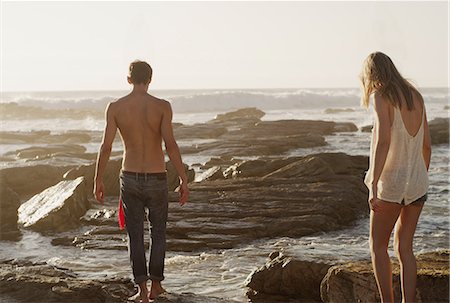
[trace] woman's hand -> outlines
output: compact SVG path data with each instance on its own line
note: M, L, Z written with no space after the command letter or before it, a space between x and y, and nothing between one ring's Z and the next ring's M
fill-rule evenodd
M381 208L381 204L379 199L374 196L374 198L370 199L369 199L368 203L369 201L369 206L372 211L376 212L380 210Z

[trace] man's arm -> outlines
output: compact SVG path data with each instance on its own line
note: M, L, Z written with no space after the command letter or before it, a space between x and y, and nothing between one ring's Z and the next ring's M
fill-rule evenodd
M176 142L173 134L172 121L172 115L173 115L170 103L166 101L164 109L163 116L161 124L161 133L165 144L166 150L171 162L174 166L179 176L180 180L180 205L183 205L188 201L189 191L187 186L188 182L183 163L181 157L180 153L179 148Z
M114 104L110 103L107 108L105 114L106 125L105 128L102 143L98 155L94 180L94 195L97 201L103 203L105 192L103 181L103 177L105 169L111 153L112 146L117 130L117 125L115 120L115 116L113 112L113 105Z

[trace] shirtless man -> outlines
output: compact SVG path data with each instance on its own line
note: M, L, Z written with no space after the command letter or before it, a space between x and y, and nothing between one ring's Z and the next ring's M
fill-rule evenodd
M110 156L113 142L118 128L125 148L120 179L120 188L125 218L125 223L128 236L128 249L135 283L139 285L139 291L141 302L146 303L155 298L164 291L161 285L163 278L166 239L165 235L168 210L168 193L165 160L162 148L163 139L168 156L176 169L180 179L180 206L184 205L188 201L189 191L187 185L187 178L181 158L178 146L173 136L172 123L172 110L169 102L157 98L146 93L151 80L152 70L148 63L141 61L136 61L130 64L128 82L134 86L131 93L108 105L106 112L106 126L98 156L94 181L94 193L96 200L102 203L105 195L105 187L103 181L104 172ZM151 245L149 265L149 275L147 269L144 242L144 226L145 208L148 208L148 219L151 224ZM150 294L147 288L148 279L152 280Z

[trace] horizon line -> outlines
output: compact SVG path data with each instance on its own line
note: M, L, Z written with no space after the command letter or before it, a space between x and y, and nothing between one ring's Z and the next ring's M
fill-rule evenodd
M325 87L287 87L259 88L255 87L241 88L232 87L228 88L159 88L153 89L149 87L148 91L197 91L201 90L206 91L229 90L297 90L302 89L306 90L311 89L311 90L318 89L361 89L357 86L343 86L339 87L333 86L328 87L324 86ZM59 90L12 90L6 91L0 90L0 94L9 93L56 93L63 92L67 93L74 92L124 92L132 89L130 88L128 89L81 89ZM445 89L450 90L450 86L418 86L419 88L426 89Z

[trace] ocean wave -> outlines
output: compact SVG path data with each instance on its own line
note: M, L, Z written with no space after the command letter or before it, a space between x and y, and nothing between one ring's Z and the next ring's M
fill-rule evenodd
M223 112L246 107L256 107L262 110L317 109L323 110L330 109L354 108L359 107L361 93L359 89L353 88L342 89L262 89L232 90L228 89L218 90L193 90L149 91L156 96L168 100L176 113L188 113ZM68 110L77 110L81 114L88 115L92 112L96 115L103 115L104 110L108 103L116 100L127 93L123 91L107 91L103 92L60 92L38 93L14 93L2 94L1 109L11 110L14 104L21 107L24 112L18 111L12 114L22 116L28 112L36 113L38 117L59 114L69 115ZM449 96L444 89L427 89L424 93L424 97L427 103L439 104L439 110L449 105ZM48 110L59 110L62 112L37 112L37 109Z
M26 119L38 120L41 119L58 119L65 118L74 120L78 120L85 119L89 117L96 118L102 118L104 115L103 111L99 109L94 109L58 108L45 108L34 106L24 105L13 102L11 103L0 103L0 119L3 120Z

